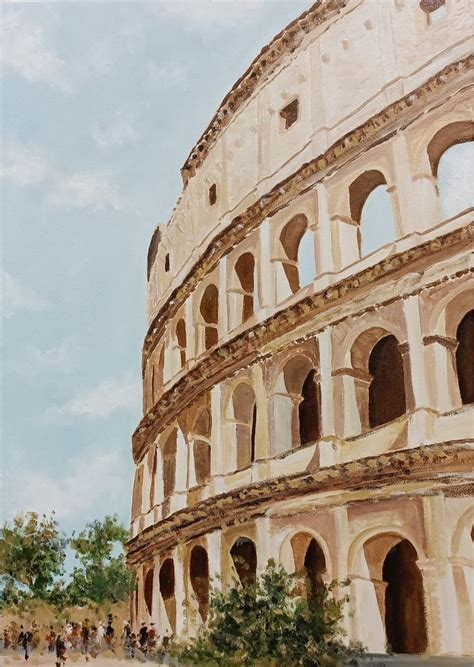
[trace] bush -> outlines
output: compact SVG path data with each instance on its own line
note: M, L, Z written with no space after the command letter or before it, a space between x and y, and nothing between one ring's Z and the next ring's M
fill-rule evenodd
M196 639L173 646L172 653L185 664L190 664L225 667L272 667L277 665L310 667L342 665L354 652L343 643L344 632L341 627L343 607L348 597L335 601L333 594L336 582L326 586L321 582L315 587L308 582L305 588L314 592L308 596L301 593L294 576L288 575L284 569L270 560L265 571L254 583L244 586L236 580L231 588L221 591L215 589L211 591L209 620Z

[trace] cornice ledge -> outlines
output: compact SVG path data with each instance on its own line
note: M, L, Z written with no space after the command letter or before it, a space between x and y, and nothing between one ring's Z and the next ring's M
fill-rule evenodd
M271 217L314 180L322 180L329 172L344 164L358 152L379 141L401 126L399 121L407 111L410 118L418 111L425 107L430 98L435 97L437 93L468 70L474 67L474 54L447 66L416 89L399 100L393 103L336 142L324 153L301 166L296 172L277 184L242 213L235 217L227 227L213 239L202 256L192 267L180 286L176 287L151 321L144 341L142 359L142 369L143 373L148 358L158 342L161 332L167 320L173 317L205 275L215 268L219 260L241 241L267 217Z
M135 462L139 461L147 446L175 417L183 409L205 391L234 371L236 363L253 363L260 358L259 352L263 347L290 332L306 321L352 298L355 291L372 286L377 282L429 256L434 262L435 255L457 246L465 247L474 240L474 221L466 226L385 259L373 266L342 280L315 294L306 297L271 316L266 320L245 331L228 342L207 354L185 375L163 394L151 409L144 415L132 437L132 449Z
M128 542L127 561L132 565L142 561L158 551L172 548L179 542L183 542L221 527L249 520L263 514L270 505L308 493L336 491L340 489L355 490L362 488L374 488L393 483L402 484L408 481L422 481L436 474L450 486L458 479L464 480L463 474L471 472L474 455L474 438L427 445L417 448L390 452L345 463L256 483L243 488L233 490L205 500L190 508L182 509L153 526L148 528Z

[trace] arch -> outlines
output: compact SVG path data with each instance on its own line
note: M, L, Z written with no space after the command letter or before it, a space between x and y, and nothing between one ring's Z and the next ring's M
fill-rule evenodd
M164 604L170 625L174 634L176 631L176 611L175 588L175 576L174 563L172 558L166 558L162 564L159 573L159 585L160 591Z
M206 288L202 296L200 303L200 313L205 324L204 339L204 346L205 350L209 349L218 343L218 309L219 305L218 290L216 286L211 283Z
M250 384L246 383L239 383L235 388L232 394L231 402L233 419L235 427L236 467L238 470L243 469L249 466L255 461L256 451L256 427L257 413L255 392Z
M322 551L324 557L326 578L327 576L330 580L332 571L330 554L328 545L325 539L316 531L305 526L298 526L289 532L285 537L281 544L279 551L279 561L290 574L296 573L297 569L297 564L295 561L295 553L293 547L292 541L294 537L301 534L306 536L308 543L312 538L317 542Z
M384 175L379 170L370 170L364 172L357 177L349 187L349 196L351 217L359 226L359 250L361 256L366 256L376 249L392 241L396 238L391 196L387 189L387 183Z
M137 466L135 473L133 486L132 507L132 520L137 518L140 515L142 506L143 473L143 464Z
M282 453L290 449L316 441L320 436L320 391L318 377L313 363L306 355L298 354L287 361L277 378L273 390L274 446L277 453Z
M242 289L241 302L240 322L243 323L249 319L254 313L255 267L255 260L254 255L250 252L244 252L237 260L234 268Z
M242 537L235 541L230 551L231 556L240 581L243 586L254 584L256 580L257 558L257 553L255 543L248 538Z
M441 158L448 149L456 145L461 143L474 141L474 122L470 121L457 121L446 126L439 130L432 138L428 144L427 148L427 152L433 176L437 177Z
M187 342L186 327L185 320L182 318L177 321L175 332L178 348L179 350L181 367L185 366L186 360Z
M207 551L201 546L196 546L191 550L190 565L190 581L198 603L199 613L204 623L207 619L209 608L209 564Z
M153 451L151 456L150 475L149 505L150 508L153 508L155 504L155 483L157 471L157 450L154 445Z
M318 604L321 600L321 595L324 590L324 586L323 575L326 571L326 559L322 548L318 541L310 534L306 532L297 532L291 539L291 544L296 575L304 580L303 591L306 597L313 603Z
M176 478L176 460L177 438L177 430L175 427L168 436L163 446L162 453L163 475L163 491L165 499L169 498L172 494L175 488Z
M379 340L372 349L369 359L369 372L372 377L369 387L369 427L373 428L389 422L403 415L406 411L406 400L403 362L397 339L392 335L388 335Z
M456 366L458 381L462 404L467 404L474 403L474 310L471 310L466 313L457 327L456 336L458 343L456 351Z
M417 553L412 544L407 540L402 540L391 548L385 558L382 569L383 581L387 584L385 594L385 625L387 637L387 643L395 653L421 654L427 650L427 636L422 575L417 565Z
M209 479L211 463L211 440L212 420L211 411L207 408L203 408L198 414L195 420L193 428L193 455L196 481L198 485L204 484Z
M462 515L457 522L453 534L451 542L451 553L454 557L467 556L471 561L473 558L473 535L472 533L474 521L474 507L469 507Z
M365 530L354 540L349 549L348 566L353 585L352 596L360 611L365 608L366 613L377 614L377 608L381 618L380 632L384 632L388 648L397 653L423 653L427 647L427 635L424 600L423 579L417 564L419 552L410 538L397 526L380 526ZM374 617L374 628L379 625Z
M154 569L152 568L147 571L145 576L144 585L144 596L147 610L149 615L152 616L153 602L153 591L154 573Z
M307 217L303 214L297 214L283 227L279 239L284 255L282 262L283 270L292 293L296 293L301 287L309 283L314 279L315 273L315 265L314 242L312 231L309 229Z

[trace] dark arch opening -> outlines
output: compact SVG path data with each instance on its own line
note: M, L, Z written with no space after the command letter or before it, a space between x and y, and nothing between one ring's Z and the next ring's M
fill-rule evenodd
M255 262L254 257L251 252L246 252L239 257L235 265L235 269L242 288L245 293L243 297L241 318L241 322L244 322L252 316L254 312L254 282Z
M406 411L406 403L403 361L399 348L397 339L392 335L380 339L371 352L369 360L369 371L372 377L369 389L369 426L372 428L389 422L403 415Z
M427 147L427 151L433 175L438 176L438 169L441 158L446 151L453 146L464 142L474 141L474 122L470 121L459 121L448 125L438 131L431 140Z
M298 251L301 240L308 227L308 222L305 215L299 214L291 219L283 229L280 235L280 241L287 257L291 263L283 263L283 267L291 290L295 294L300 288L300 281L298 265Z
M369 170L359 175L349 187L349 195L351 218L358 223L360 222L363 207L370 193L377 187L386 184L385 176L379 171L375 170Z
M398 653L418 654L426 651L427 645L427 638L422 575L416 563L417 554L412 544L407 540L402 540L388 552L383 565L383 579L387 584L385 595L385 624L388 644L393 652Z
M457 334L458 346L456 352L456 364L458 381L461 398L463 404L469 404L474 402L474 310L470 310L462 319L457 329Z
M326 564L324 554L320 546L316 540L312 538L309 544L305 555L304 566L306 570L308 582L308 597L314 604L320 604L323 602L322 598L325 588L322 575L326 568Z
M159 576L159 583L160 591L165 607L168 618L173 632L176 632L176 611L175 588L175 577L174 564L172 558L167 558L163 563L160 569Z
M194 443L193 450L196 481L199 485L204 484L210 475L211 459L211 450L210 443L212 424L212 418L209 410L206 408L202 410L197 419L194 428L194 434L195 438Z
M180 362L182 367L186 362L186 349L187 345L186 326L184 319L180 319L176 326L176 334L180 355Z
M251 448L250 455L252 464L256 460L256 436L257 414L257 408L255 403L253 409L252 415L251 434Z
M236 456L237 469L243 469L251 465L255 458L256 421L257 417L255 392L252 387L245 383L240 383L235 389L232 396L233 416L235 420L236 446L237 449Z
M176 477L176 456L177 434L176 428L174 429L167 439L163 448L162 456L163 460L163 489L165 498L168 498L174 492Z
M218 320L218 290L216 286L210 283L206 288L202 297L200 305L200 312L204 321L208 326L205 327L205 338L204 342L206 350L217 344L218 340L218 332L217 328Z
M154 570L150 569L146 574L144 584L144 596L146 605L149 615L153 614L152 613L153 599L153 592Z
M299 405L299 421L300 443L302 445L317 441L320 437L320 388L316 378L316 372L311 370L304 381L302 388L302 399Z
M207 619L209 607L209 569L208 556L206 550L200 546L195 546L191 552L190 567L190 576L192 587L197 598L200 616L204 622Z
M230 552L236 571L243 586L249 585L255 583L256 579L257 557L256 548L254 542L247 538L239 538L234 544Z

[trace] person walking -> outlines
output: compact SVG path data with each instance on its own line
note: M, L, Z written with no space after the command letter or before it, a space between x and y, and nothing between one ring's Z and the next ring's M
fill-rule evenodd
M31 641L32 637L32 632L23 630L23 624L20 627L20 633L18 639L18 645L20 645L21 649L24 653L24 658L27 662L29 658L29 645Z
M139 642L141 650L145 655L147 651L148 637L148 629L144 621L141 622L141 627L139 631Z
M105 633L105 639L108 647L111 649L114 636L114 629L112 624L113 620L113 618L112 614L109 614L108 619L108 624Z
M65 663L67 658L66 655L66 642L61 633L57 634L55 646L56 652L56 667L62 667Z
M81 631L81 651L87 662L89 659L89 646L90 634L89 619L86 618L82 626Z

